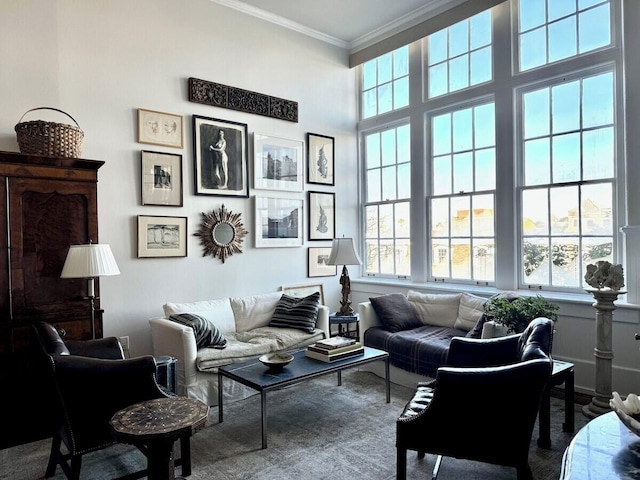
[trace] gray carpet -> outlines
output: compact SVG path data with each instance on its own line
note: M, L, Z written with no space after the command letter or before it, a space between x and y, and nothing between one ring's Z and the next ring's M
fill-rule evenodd
M192 438L193 473L188 479L261 480L325 479L338 480L395 480L395 421L413 390L392 384L391 404L385 404L383 380L368 372L346 371L343 375L343 384L338 388L335 375L324 377L268 394L268 449L261 450L259 396L226 405L223 424L217 424L217 408L211 408L209 425ZM117 445L106 450L86 455L83 459L82 479L106 480L143 468L147 459L136 449L126 445ZM537 425L532 442L530 461L536 480L557 480L560 472L562 455L573 434L562 433L563 401L552 397L552 449L547 450L536 447ZM43 479L49 451L49 441L42 441L0 451L0 479L30 480ZM438 480L458 480L463 477L484 480L516 480L515 469L462 460L444 458ZM408 453L408 479L429 479L435 458L432 454L419 461L413 452ZM578 404L575 408L576 429L586 422ZM63 479L65 475L57 468L55 479ZM464 442L464 432L450 432L460 436Z

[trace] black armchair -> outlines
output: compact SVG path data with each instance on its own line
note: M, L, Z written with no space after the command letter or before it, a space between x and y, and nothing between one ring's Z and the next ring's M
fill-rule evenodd
M35 322L32 327L42 351L42 365L48 372L50 398L56 403L57 427L53 435L50 456L45 475L49 478L55 474L56 466L60 465L69 480L79 480L82 455L108 447L116 443L109 422L113 415L123 408L145 400L170 396L161 389L155 380L156 364L152 355L125 360L119 340L114 337L84 341L64 341L54 326L44 322ZM183 475L190 475L190 452L189 437L181 440L181 462ZM61 453L62 442L69 453ZM140 471L139 477L145 476L146 471Z
M435 480L443 456L479 461L517 468L517 480L530 480L532 475L528 460L529 447L543 392L552 371L551 351L554 322L545 318L536 318L521 334L486 340L457 337L452 340L447 359L447 366L438 369L435 381L419 384L413 398L407 404L396 424L397 480L406 479L406 450L416 450L419 456L429 453L438 455L432 475Z

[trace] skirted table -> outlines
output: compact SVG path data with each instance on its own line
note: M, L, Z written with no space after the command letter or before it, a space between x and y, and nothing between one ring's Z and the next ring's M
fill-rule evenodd
M175 480L173 450L174 442L179 439L187 439L197 431L205 426L207 422L209 407L199 400L183 397L169 397L149 400L132 405L117 412L112 418L110 422L112 428L118 441L135 445L144 452L147 458L149 480ZM182 458L183 475L190 475L190 458ZM183 447L182 455L191 455ZM184 471L185 463L188 467L188 472Z

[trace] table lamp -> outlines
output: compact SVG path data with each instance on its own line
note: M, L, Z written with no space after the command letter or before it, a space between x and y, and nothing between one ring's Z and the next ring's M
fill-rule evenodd
M328 265L343 265L342 273L340 277L340 283L342 286L342 292L341 309L335 314L338 316L350 316L354 315L354 311L351 307L351 301L349 300L350 290L350 282L347 265L360 265L362 262L355 248L354 242L352 238L344 238L339 238L333 239L330 256L329 255Z
M120 272L109 245L107 244L94 244L90 243L81 245L71 245L68 252L60 277L63 278L87 278L87 298L89 299L91 312L91 333L92 339L95 339L95 304L94 279L103 276L118 275Z

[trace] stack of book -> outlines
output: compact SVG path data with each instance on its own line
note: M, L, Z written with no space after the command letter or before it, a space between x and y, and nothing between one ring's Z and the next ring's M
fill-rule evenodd
M364 349L361 344L352 338L342 337L332 337L317 342L307 347L305 356L326 362L331 362L347 358L364 354Z

